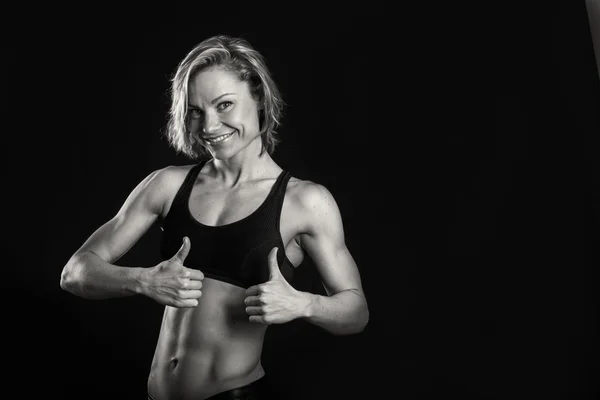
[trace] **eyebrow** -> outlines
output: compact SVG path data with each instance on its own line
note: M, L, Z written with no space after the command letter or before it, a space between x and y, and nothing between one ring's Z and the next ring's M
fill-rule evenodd
M223 97L229 95L235 95L235 93L226 93L222 94L211 101L211 105L212 103L213 105ZM192 108L200 108L197 106L192 104L188 104L189 107Z
M225 93L221 95L211 101L211 105L212 103L213 105L219 100L223 97L227 95L232 95L235 93Z

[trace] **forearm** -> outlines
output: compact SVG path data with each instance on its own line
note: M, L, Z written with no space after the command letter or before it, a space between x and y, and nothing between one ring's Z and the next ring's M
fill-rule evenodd
M79 297L90 299L103 299L130 296L140 293L140 278L144 268L124 267L110 264L94 253L86 252L73 257L65 267L61 276L61 288Z
M307 299L307 306L303 316L305 320L324 329L333 334L340 335L347 335L361 332L369 321L369 313L366 301L364 297L361 293L354 290L345 290L330 296L322 296L304 292Z

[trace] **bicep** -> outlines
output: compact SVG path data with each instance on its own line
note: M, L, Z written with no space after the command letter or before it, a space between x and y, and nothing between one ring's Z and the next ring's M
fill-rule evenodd
M163 201L160 188L162 170L157 170L150 174L135 187L114 217L95 230L75 254L93 252L107 262L113 263L121 257L145 234L160 214Z
M328 294L333 294L345 290L354 290L362 294L362 287L360 275L355 261L345 242L343 223L339 208L330 192L322 186L313 184L311 188L305 196L303 208L307 211L305 232L300 237L300 243L313 262L318 271L324 286Z

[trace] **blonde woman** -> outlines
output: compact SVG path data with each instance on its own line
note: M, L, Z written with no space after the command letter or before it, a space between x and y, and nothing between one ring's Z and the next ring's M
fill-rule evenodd
M175 150L188 156L194 162L185 166L168 166L150 173L130 194L116 215L96 230L73 255L62 270L61 287L79 297L99 299L132 295L145 295L166 307L148 381L148 398L156 400L257 399L278 398L272 391L261 363L263 340L268 326L301 318L337 335L355 334L363 330L370 317L357 266L345 243L342 219L335 200L327 189L319 183L297 179L278 165L271 156L278 142L276 130L280 123L283 101L262 56L244 39L217 35L204 41L190 51L179 64L172 80L172 101L167 136ZM158 220L163 230L161 250L164 261L153 267L123 267L115 264ZM307 255L314 262L328 295L318 295L297 290L289 283L295 269Z

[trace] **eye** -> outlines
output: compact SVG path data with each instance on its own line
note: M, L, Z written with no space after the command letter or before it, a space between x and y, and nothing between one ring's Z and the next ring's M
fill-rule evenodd
M233 103L229 101L225 101L220 103L219 103L217 107L219 111L223 111L230 107L234 104Z
M188 110L188 116L193 119L197 119L202 118L203 114L201 110L195 108L191 108L189 109Z

